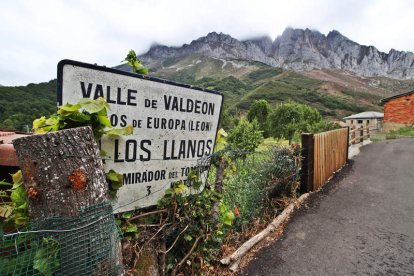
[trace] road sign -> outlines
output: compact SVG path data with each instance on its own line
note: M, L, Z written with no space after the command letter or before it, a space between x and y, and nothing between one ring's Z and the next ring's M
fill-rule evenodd
M223 95L219 92L173 82L152 77L144 76L99 66L68 60L62 60L58 65L58 104L76 103L83 98L95 99L99 97L104 97L111 108L109 115L112 126L116 128L132 125L134 129L134 135L116 137L104 136L101 140L101 148L107 155L103 158L105 171L113 170L123 175L123 185L117 193L118 197L113 207L119 212L155 205L172 183L181 180L185 180L190 169L199 165L201 160L213 152L220 114L222 107ZM203 175L205 179L207 172L205 169Z

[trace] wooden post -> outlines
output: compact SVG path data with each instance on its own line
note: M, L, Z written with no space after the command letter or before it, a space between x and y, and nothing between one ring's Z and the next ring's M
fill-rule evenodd
M355 125L352 125L351 136L351 142L352 140L351 144L355 144L356 142L356 129Z
M363 143L364 137L364 130L363 126L361 126L360 131L360 143Z
M99 150L90 127L83 127L54 132L41 135L33 135L14 140L13 144L16 150L26 189L30 220L35 221L54 216L62 218L72 218L78 216L82 209L107 201L108 191L108 186L100 157ZM75 240L66 241L68 236L74 236L73 232L59 233L61 262L60 269L63 273L71 273L76 266L88 266L81 261L87 262L87 259L79 261L79 256L85 256L92 254L96 243L100 241L109 242L107 259L102 259L100 263L95 263L94 269L89 265L87 269L90 275L104 273L107 265L120 265L122 260L119 242L117 238L118 234L107 229L97 229L100 231L94 231L94 239L86 235L81 235ZM114 259L109 259L110 252ZM94 262L100 262L96 258Z
M19 161L23 176L25 186L28 193L28 204L31 220L53 216L68 217L78 216L81 209L107 200L108 188L97 145L93 138L92 130L88 127L71 129L49 133L42 135L33 135L17 139L13 141Z
M347 130L347 142L346 147L347 145L346 152L346 161L348 164L349 160L349 155L350 139L350 128L348 125Z
M302 158L301 179L300 192L305 193L313 190L313 186L314 166L314 141L312 133L303 133L301 137L302 147Z
M216 167L216 177L214 185L214 191L221 194L223 191L223 183L225 172L228 166L228 162L226 158L224 157L220 157L219 164L220 165ZM219 202L215 202L213 205L213 217L217 222L219 219Z

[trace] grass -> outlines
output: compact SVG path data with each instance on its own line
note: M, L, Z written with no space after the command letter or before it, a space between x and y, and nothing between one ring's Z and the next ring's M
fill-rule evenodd
M399 138L410 137L414 138L414 127L404 127L397 130L392 130L388 133L386 135L386 139L395 139Z
M275 139L272 137L271 137L264 139L264 140L258 147L256 151L258 152L262 152L267 151L275 146L288 146L288 140L281 140Z

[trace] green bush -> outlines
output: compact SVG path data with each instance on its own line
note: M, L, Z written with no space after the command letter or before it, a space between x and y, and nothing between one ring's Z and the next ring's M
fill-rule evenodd
M260 129L259 125L255 119L251 124L246 119L242 118L239 123L235 128L231 130L228 139L229 146L240 151L249 153L254 152L259 145L260 145L263 140L263 135Z

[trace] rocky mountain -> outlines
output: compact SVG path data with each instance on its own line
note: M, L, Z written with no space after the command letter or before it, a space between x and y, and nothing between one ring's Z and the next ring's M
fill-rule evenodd
M297 29L287 28L282 34L273 41L267 36L241 41L226 34L213 32L181 47L170 47L162 45L153 45L148 52L141 56L143 62L151 67L156 67L166 60L178 59L193 55L204 57L228 60L245 60L261 62L274 67L297 71L309 71L315 69L332 69L348 71L359 76L372 77L383 76L401 80L414 78L414 54L410 52L398 51L393 49L388 53L381 52L373 46L360 45L344 36L337 31L332 31L327 35L308 29Z

